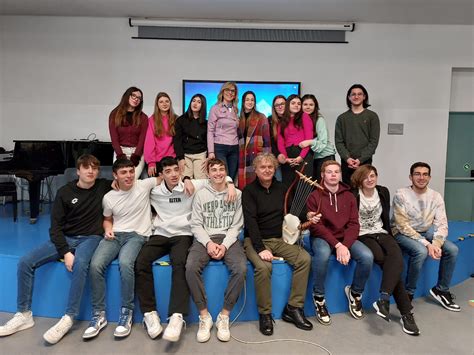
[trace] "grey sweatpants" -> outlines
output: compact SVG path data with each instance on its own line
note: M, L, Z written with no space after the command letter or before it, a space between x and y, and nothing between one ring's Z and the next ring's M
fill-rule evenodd
M244 285L247 268L247 260L240 241L238 239L226 252L222 259L228 268L230 273L230 278L228 282L224 297L224 309L231 311L237 301L242 289ZM207 308L207 299L204 284L202 277L202 271L212 258L207 254L207 249L195 239L189 251L186 266L186 279L193 299L198 309L202 310ZM223 236L215 236L210 239L217 244L221 244L224 238Z

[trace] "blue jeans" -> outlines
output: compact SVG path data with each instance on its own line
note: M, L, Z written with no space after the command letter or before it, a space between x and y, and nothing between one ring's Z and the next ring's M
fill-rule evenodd
M415 292L419 276L424 263L428 255L428 249L420 242L402 234L397 234L395 238L403 252L409 256L408 265L406 284L406 289L408 293L413 295ZM441 291L448 291L451 280L454 270L458 253L458 248L455 244L448 240L446 240L442 247L442 256L440 262L438 277L438 281L436 287ZM420 234L431 242L433 238L433 234L432 229L428 231Z
M315 237L311 237L311 247L313 251L312 267L314 283L313 292L316 296L324 297L325 293L325 283L329 260L333 250L327 242L323 239ZM349 250L351 255L351 259L355 260L356 266L352 283L351 288L355 293L362 294L364 290L366 282L369 278L373 263L373 255L369 248L359 241L357 239Z
M239 145L228 145L214 143L214 151L216 158L220 159L224 161L227 167L228 175L234 180L236 179L237 175L239 159Z
M94 313L102 311L105 311L105 290L106 286L105 275L108 265L118 256L120 274L121 278L121 306L133 310L134 308L134 294L135 278L134 269L136 257L145 241L145 238L134 232L115 232L115 238L112 240L103 239L100 243L95 252L90 265L90 271L92 307Z
M102 237L94 235L92 236L81 236L65 237L70 248L74 250L75 259L74 260L66 314L74 318L79 312L81 299L86 281L91 258ZM18 312L23 312L31 310L32 298L35 270L39 267L49 262L57 261L60 257L55 246L51 241L47 241L21 258L18 264L17 279L18 283L17 308Z

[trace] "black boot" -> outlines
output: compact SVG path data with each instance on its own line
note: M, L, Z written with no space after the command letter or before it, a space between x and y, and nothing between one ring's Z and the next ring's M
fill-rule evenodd
M264 335L265 335L269 336L273 334L273 325L274 321L271 315L272 314L259 314L259 326L260 332Z
M304 330L308 330L308 331L313 329L313 327L312 323L308 320L307 320L305 316L302 308L294 307L288 304L287 304L282 314L282 319L287 322L293 323L298 328Z

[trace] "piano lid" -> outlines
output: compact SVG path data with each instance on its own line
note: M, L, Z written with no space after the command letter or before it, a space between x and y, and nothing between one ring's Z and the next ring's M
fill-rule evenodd
M13 157L10 161L4 162L0 162L0 173L15 173L20 172L24 173L28 172L32 175L38 175L45 176L61 174L68 168L75 168L77 158L83 154L91 154L97 157L103 166L111 166L113 163L113 148L110 142L106 142L83 140L14 140L15 145Z

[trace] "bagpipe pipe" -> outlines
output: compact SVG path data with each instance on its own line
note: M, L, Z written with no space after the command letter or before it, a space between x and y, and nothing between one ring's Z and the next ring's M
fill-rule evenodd
M289 244L294 244L301 239L303 231L309 228L312 222L308 221L301 224L300 216L306 204L308 198L315 188L324 189L317 181L303 174L303 171L306 164L305 162L299 171L295 170L296 175L295 179L290 186L285 194L284 209L284 217L282 231L282 237L285 242ZM319 207L316 213L319 214ZM291 199L289 197L293 195Z

